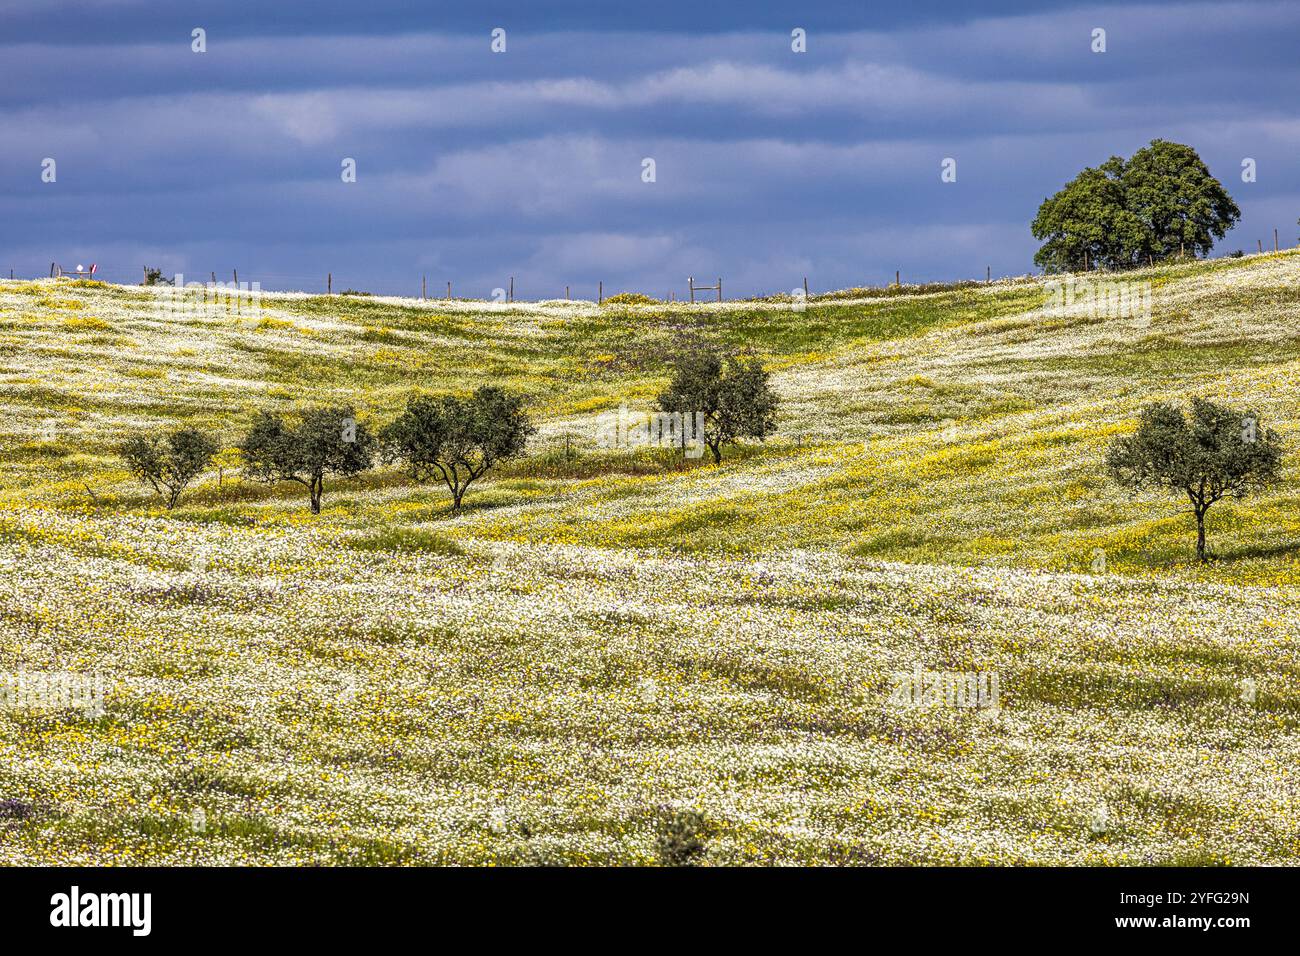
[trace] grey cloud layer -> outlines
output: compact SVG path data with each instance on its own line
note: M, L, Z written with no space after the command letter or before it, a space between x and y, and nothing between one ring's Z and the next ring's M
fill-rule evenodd
M204 272L239 257L246 273L312 276L340 260L377 290L410 291L413 272L433 267L473 287L513 273L533 285L608 282L661 294L689 272L729 275L735 292L773 291L809 273L821 288L889 279L896 267L917 280L1028 270L1034 244L1025 225L1042 197L1078 169L1162 135L1195 144L1247 213L1238 247L1296 219L1300 126L1294 111L1300 8L1261 3L1088 9L878 31L810 32L808 55L792 55L786 33L511 32L509 53L489 54L486 36L396 29L389 35L341 37L209 37L209 54L191 54L187 33L173 44L63 46L16 42L0 48L15 80L0 95L0 213L0 267L36 268L74 248L87 259L104 249L135 273L141 260ZM1092 56L1086 45L1092 25L1107 27L1110 53ZM1235 176L1244 155L1259 160L1260 182L1244 185ZM48 155L59 160L59 183L39 183L39 162ZM338 165L344 156L358 160L359 183L341 184ZM939 161L958 159L958 183L939 183ZM641 182L641 159L656 160L658 182Z

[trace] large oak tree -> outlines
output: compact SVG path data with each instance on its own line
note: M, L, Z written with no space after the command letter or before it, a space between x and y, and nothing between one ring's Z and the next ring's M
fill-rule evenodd
M1034 261L1049 271L1081 271L1089 267L1128 268L1183 255L1204 255L1240 219L1240 211L1228 193L1190 146L1157 139L1127 160L1113 156L1099 167L1087 168L1053 196L1043 201L1031 227L1034 237L1044 241Z

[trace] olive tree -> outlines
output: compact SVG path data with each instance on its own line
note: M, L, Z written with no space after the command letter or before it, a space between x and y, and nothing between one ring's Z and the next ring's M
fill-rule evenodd
M528 439L536 430L522 406L522 397L493 386L484 386L476 390L469 398L417 396L410 398L402 415L383 430L382 437L385 451L390 460L403 462L415 481L441 480L451 492L453 513L459 512L468 487L500 461L523 455Z
M1133 434L1117 438L1109 449L1105 463L1114 481L1136 492L1149 489L1186 494L1197 523L1197 557L1201 562L1207 560L1205 514L1212 505L1226 496L1241 499L1278 481L1283 444L1275 431L1263 428L1254 412L1232 410L1198 397L1192 399L1190 419L1169 403L1150 404L1142 410L1138 427Z
M721 463L723 445L734 443L741 437L762 439L776 431L776 412L779 401L770 386L769 376L757 358L744 359L723 353L715 347L699 346L685 350L675 361L669 388L657 398L660 410L685 416L703 416L703 440L712 453L715 465Z
M278 414L263 411L258 414L239 447L245 462L244 474L252 480L270 483L289 481L301 484L309 489L311 513L320 514L326 474L352 476L369 469L373 461L376 439L363 423L358 422L350 405L306 409L297 414L295 423L289 424Z
M162 434L139 434L132 436L119 445L118 453L133 476L143 484L150 486L159 497L163 499L168 509L174 508L184 490L211 462L218 449L217 441L194 428L181 428Z

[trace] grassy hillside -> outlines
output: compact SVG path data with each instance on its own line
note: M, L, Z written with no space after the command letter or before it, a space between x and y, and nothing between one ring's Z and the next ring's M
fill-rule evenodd
M652 863L671 809L699 808L710 823L708 862L1013 863L1290 862L1300 851L1300 624L1300 517L1300 254L1287 253L1154 269L1125 277L1153 283L1151 318L1050 311L1039 282L822 296L800 312L781 302L609 307L564 302L511 306L348 297L266 296L259 311L161 309L155 290L72 282L0 283L0 670L102 672L111 686L107 716L93 721L73 712L13 712L0 717L0 862ZM471 491L464 514L450 517L446 492L386 470L327 485L324 513L312 516L299 486L258 486L215 472L166 513L123 473L111 448L129 429L180 422L217 430L231 446L257 409L348 400L375 422L389 419L412 391L467 391L490 380L525 393L542 427L530 455ZM1145 402L1195 394L1253 408L1292 443L1284 485L1262 498L1210 511L1211 566L1192 563L1192 523L1174 498L1130 498L1105 480L1100 459ZM674 350L700 336L754 351L771 367L784 405L777 439L731 452L721 469L646 450L631 454L595 448L595 416L619 407L650 408ZM893 675L914 667L999 672L1000 710L888 707Z

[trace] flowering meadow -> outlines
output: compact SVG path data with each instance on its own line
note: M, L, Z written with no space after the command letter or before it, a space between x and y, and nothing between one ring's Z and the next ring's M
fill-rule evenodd
M0 673L100 676L103 711L51 706L0 709L0 864L653 864L673 814L699 811L706 864L1287 864L1300 854L1300 254L1286 252L1133 272L1150 286L1150 314L1099 316L1084 303L1054 309L1042 280L702 305L511 304L265 293L260 305L169 303L167 291L72 280L0 283ZM323 513L311 515L301 487L246 482L233 447L256 412L347 401L370 423L389 421L411 393L467 392L489 382L523 393L539 427L528 456L493 470L453 517L447 493L387 467L326 485ZM1194 524L1177 498L1128 495L1105 478L1104 450L1151 400L1184 402L1194 394L1253 410L1288 442L1284 483L1258 498L1217 503L1208 520L1213 563L1194 563ZM650 411L674 352L701 338L749 350L769 367L782 404L775 438L728 449L721 468L659 448L601 448L596 421L622 407ZM131 431L184 424L219 434L224 452L171 512L128 476L113 449ZM916 671L995 676L996 706L898 706L899 679Z

